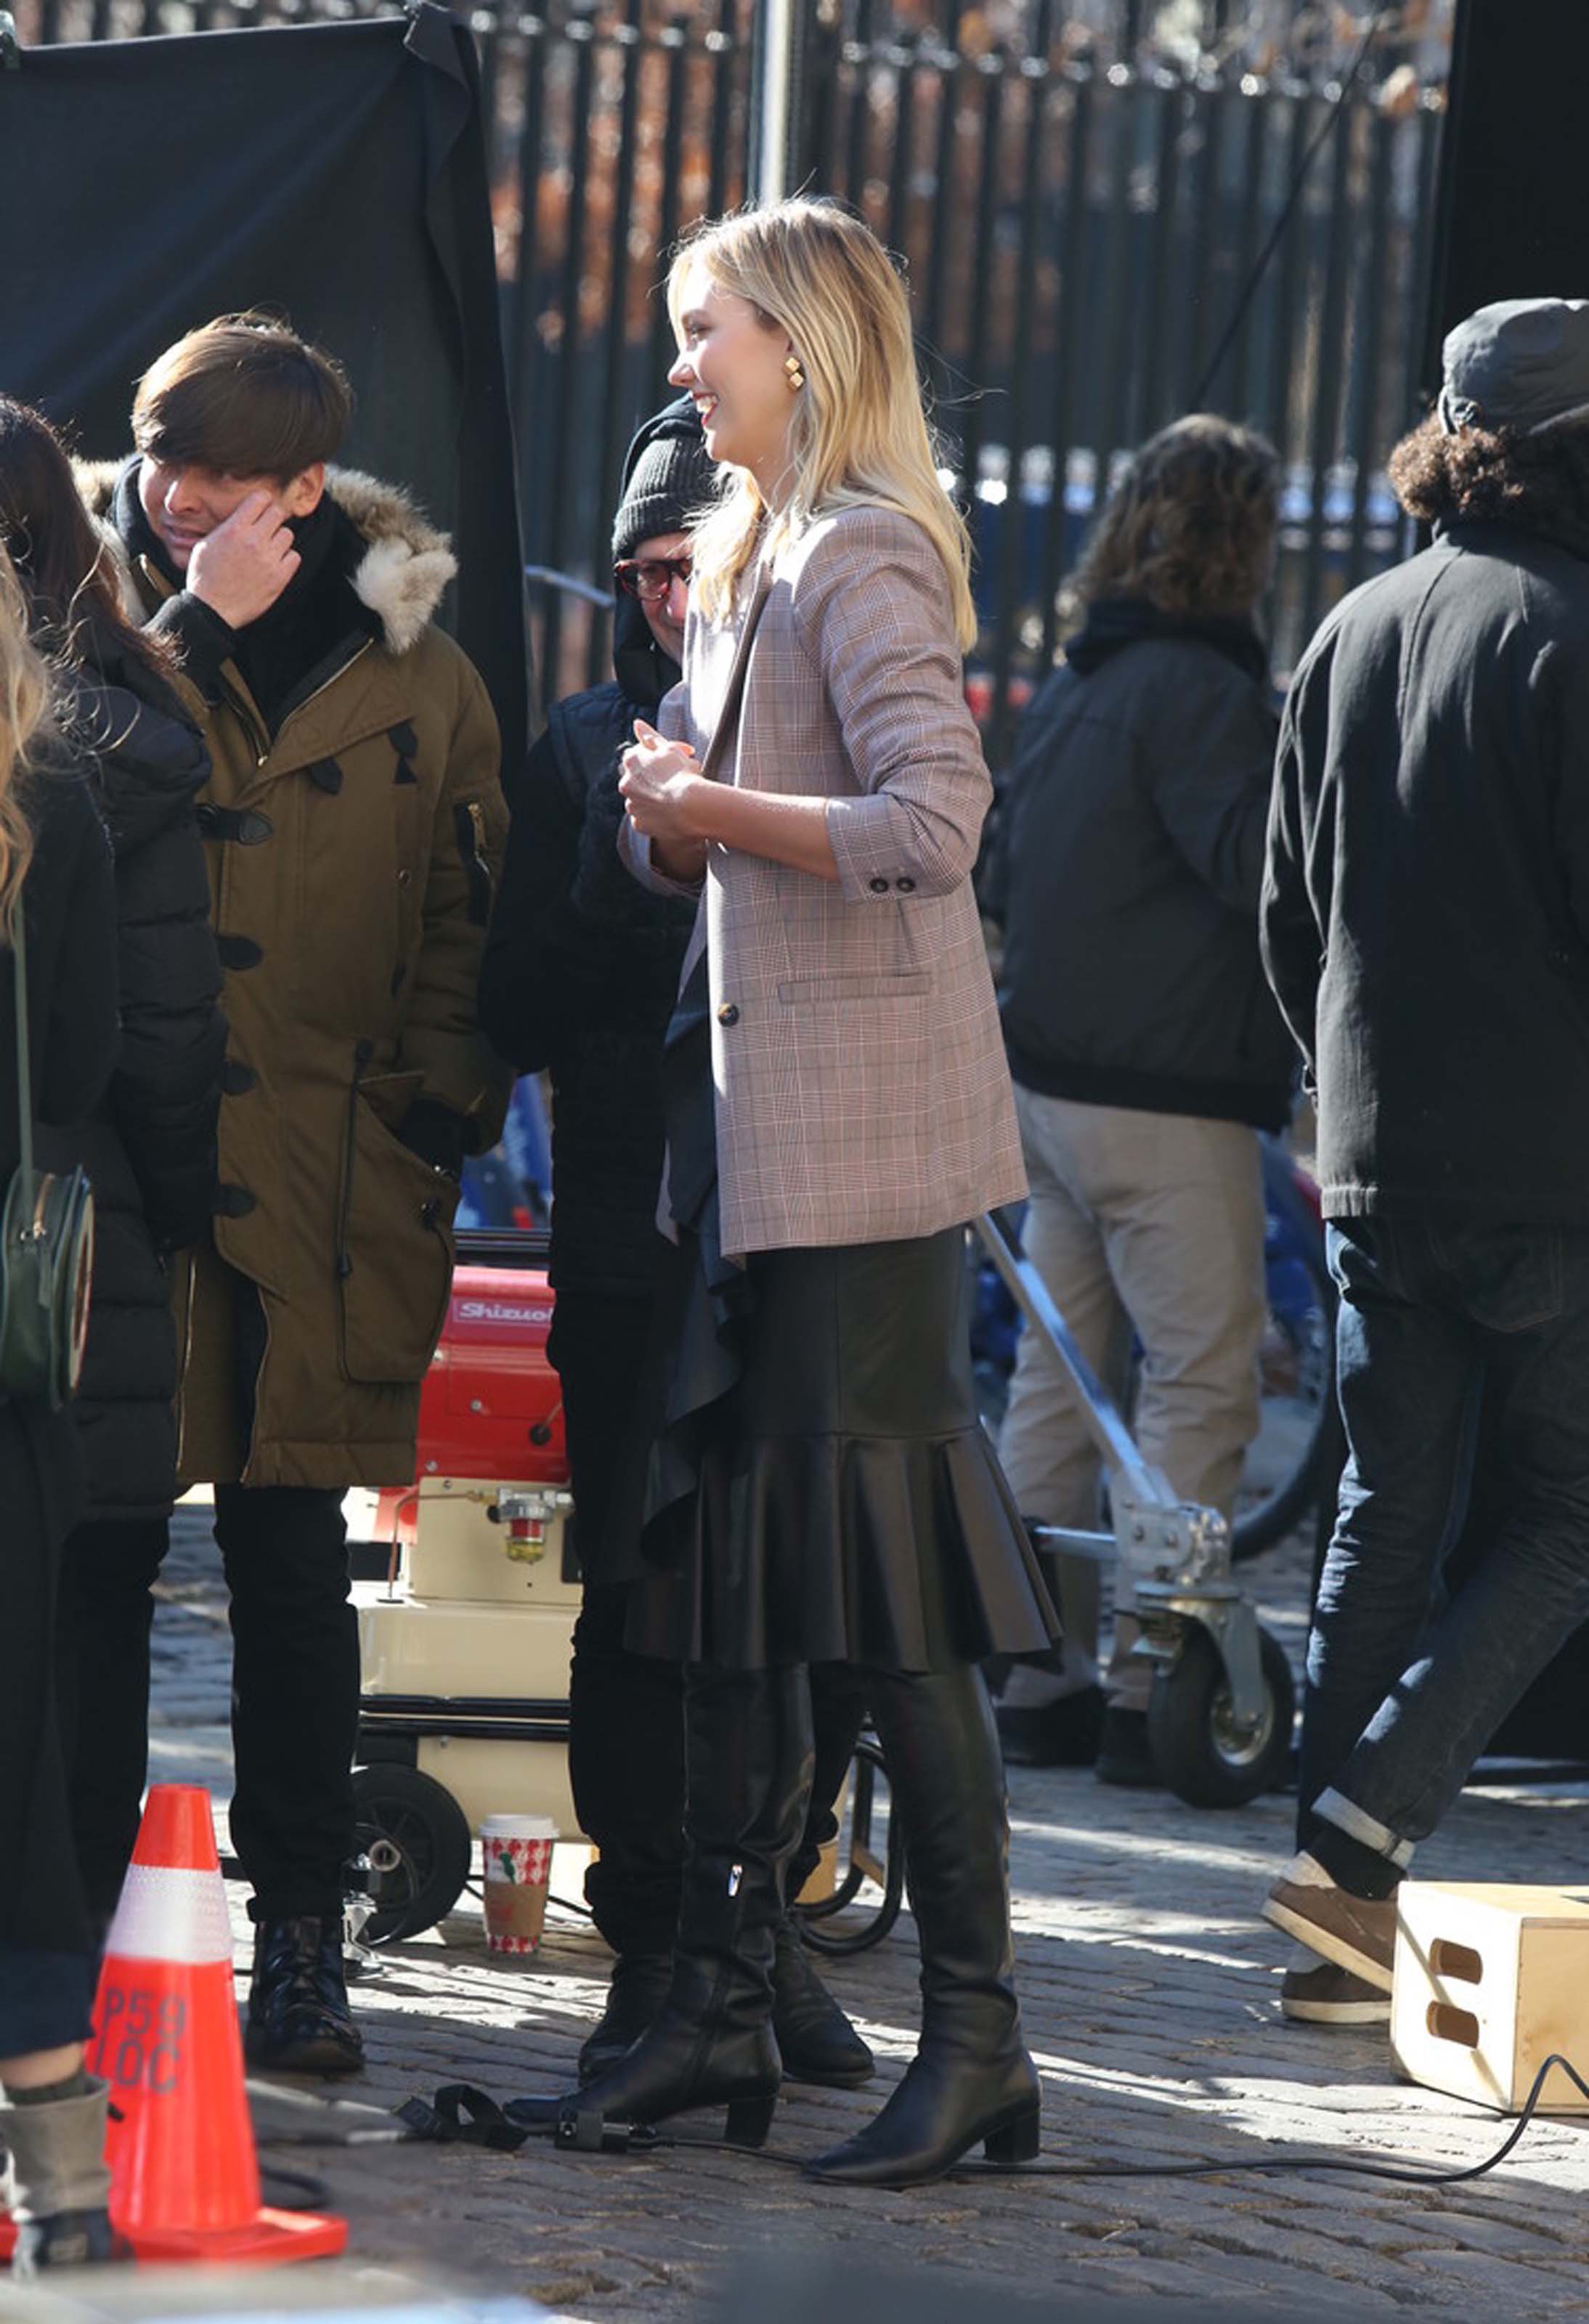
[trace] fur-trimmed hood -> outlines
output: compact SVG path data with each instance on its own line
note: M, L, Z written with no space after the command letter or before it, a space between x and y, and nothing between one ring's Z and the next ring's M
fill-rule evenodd
M384 644L395 655L403 655L418 643L458 568L448 537L432 526L402 489L357 470L330 466L327 470L327 493L361 535L366 549L350 577L356 596L381 622ZM85 502L121 567L125 568L125 549L109 521L116 483L133 456L113 462L73 462L78 483Z

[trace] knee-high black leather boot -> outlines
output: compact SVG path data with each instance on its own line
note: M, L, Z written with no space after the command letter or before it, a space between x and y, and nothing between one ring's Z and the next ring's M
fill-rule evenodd
M811 1695L804 1666L728 1674L694 1665L686 1678L687 1788L681 1909L669 1995L654 2024L616 2065L565 2102L557 2135L565 2145L597 2147L606 2121L653 2124L691 2108L725 2106L729 2140L753 2147L765 2141L782 2074L771 2023L775 1932L782 1915L784 1877L803 1826L812 1773Z
M805 2165L810 2176L846 2183L901 2187L938 2179L980 2142L991 2161L1029 2161L1038 2153L1040 2102L1037 2072L1022 2042L1015 1994L1009 1904L1007 1810L996 1730L980 1671L962 1668L931 1674L869 1673L869 1695L888 1770L892 1800L902 1821L910 1894L921 1948L922 2028L917 2055L882 2111L857 2135Z

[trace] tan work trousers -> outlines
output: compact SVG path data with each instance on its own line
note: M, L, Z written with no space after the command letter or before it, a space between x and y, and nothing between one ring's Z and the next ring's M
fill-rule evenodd
M1017 1085L1016 1101L1031 1194L1023 1246L1067 1320L1085 1356L1118 1397L1124 1393L1133 1333L1143 1351L1133 1433L1146 1461L1160 1468L1179 1497L1229 1513L1260 1416L1259 1355L1265 1325L1264 1217L1258 1133L1243 1124L1049 1098ZM1103 1472L1059 1363L1040 1333L1021 1332L1007 1412L999 1440L1000 1459L1023 1514L1044 1522L1088 1529L1099 1525ZM1099 1566L1072 1554L1055 1560L1065 1636L1063 1679L1028 1670L1014 1674L1020 1701L1050 1699L1095 1681L1100 1616ZM1139 1630L1119 1602L1108 1680L1111 1702L1124 1709L1145 1709L1151 1667L1130 1651Z

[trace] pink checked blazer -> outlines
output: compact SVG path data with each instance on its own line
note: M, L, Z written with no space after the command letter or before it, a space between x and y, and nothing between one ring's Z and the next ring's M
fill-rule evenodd
M992 789L965 696L948 590L938 555L919 526L892 511L847 508L816 522L779 555L751 652L734 739L717 772L744 789L824 796L838 884L719 845L711 849L701 903L708 950L723 1247L728 1253L921 1237L1026 1193L1008 1069L971 877ZM663 700L657 724L705 756L728 684L740 623L708 622L689 614L681 685ZM662 889L644 842L630 836L625 851L638 876Z

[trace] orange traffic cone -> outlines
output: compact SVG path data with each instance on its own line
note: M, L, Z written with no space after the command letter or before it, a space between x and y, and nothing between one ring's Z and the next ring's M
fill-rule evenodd
M107 1941L86 2065L110 2085L112 2116L106 2153L112 2171L111 2218L141 2259L263 2264L337 2254L346 2246L346 2223L339 2218L264 2208L245 2093L233 1978L232 1938L207 1792L195 1785L151 1787L132 1863Z

